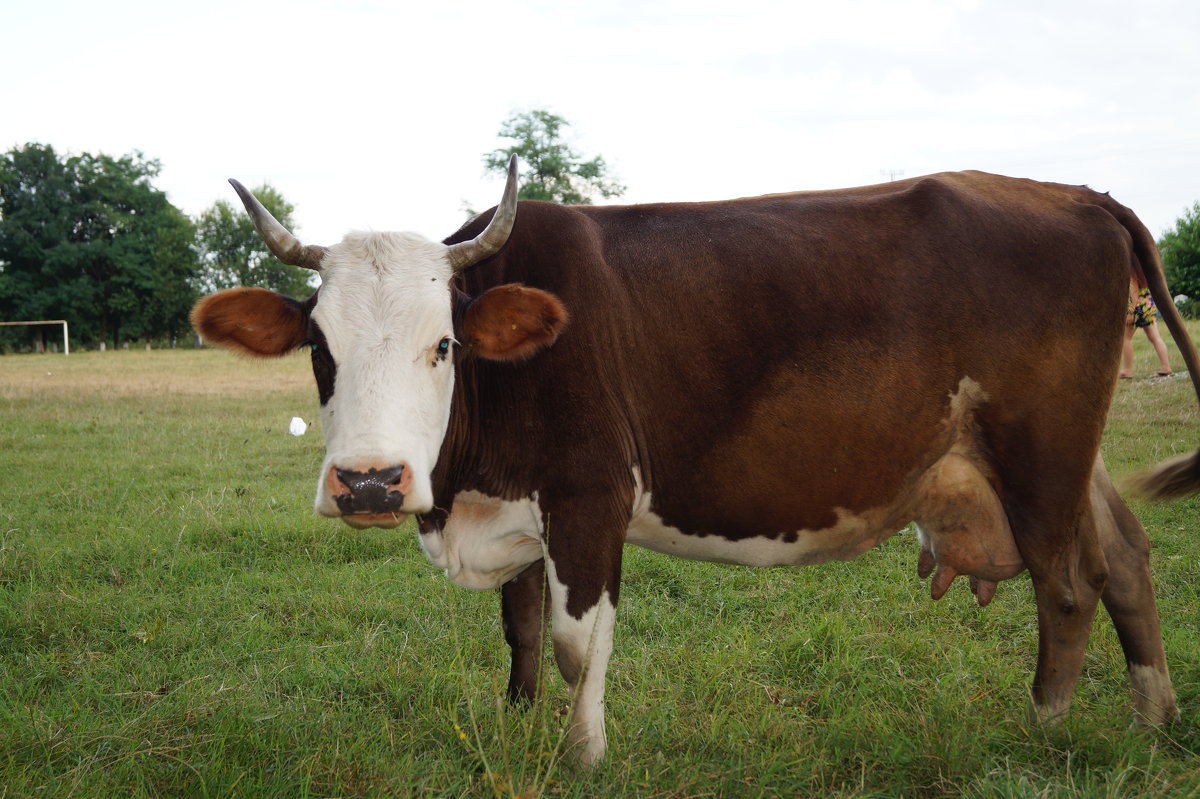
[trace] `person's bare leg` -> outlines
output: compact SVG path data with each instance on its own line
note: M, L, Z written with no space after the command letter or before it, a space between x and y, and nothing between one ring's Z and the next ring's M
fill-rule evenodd
M1155 351L1160 363L1159 375L1168 375L1172 373L1170 365L1166 346L1158 331L1156 322L1152 322L1150 325L1144 328L1145 332Z
M1122 354L1122 368L1120 372L1120 378L1133 378L1133 346L1132 341L1135 328L1131 323L1126 323L1124 331L1124 338Z

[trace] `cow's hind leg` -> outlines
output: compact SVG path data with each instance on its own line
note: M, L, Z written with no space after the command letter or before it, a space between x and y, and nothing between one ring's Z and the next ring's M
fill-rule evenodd
M1081 671L1094 615L1107 578L1107 566L1099 541L1090 495L1090 480L1096 450L1079 445L1077 430L1065 440L1051 425L1041 424L1005 429L1006 436L992 439L1000 456L1001 496L1018 551L1029 572L1035 593L1038 618L1039 649L1031 696L1034 715L1042 721L1052 721L1066 714Z
M1021 554L1028 567L1035 592L1038 616L1039 650L1031 697L1035 716L1041 721L1055 721L1067 713L1082 668L1085 651L1095 613L1107 576L1104 556L1100 548L1090 508L1084 508L1076 520L1061 520L1058 525L1044 526L1029 523L1020 525L1028 533L1016 537Z
M511 650L512 660L507 696L510 702L530 702L540 694L544 635L549 615L549 599L544 561L538 560L501 587L501 601L502 621L505 638Z
M1114 624L1126 658L1135 717L1138 721L1149 724L1167 723L1179 717L1165 657L1149 566L1149 541L1144 528L1119 497L1106 472L1103 462L1098 457L1092 477L1092 504L1097 521L1100 540L1109 567L1109 578L1102 595L1102 600Z

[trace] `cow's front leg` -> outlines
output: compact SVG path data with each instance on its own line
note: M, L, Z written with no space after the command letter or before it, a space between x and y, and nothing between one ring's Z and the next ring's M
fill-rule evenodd
M532 701L540 694L543 643L549 607L544 561L538 560L501 587L501 606L504 635L513 656L507 695L510 702Z
M607 664L612 650L615 610L619 588L621 546L620 537L602 554L564 545L563 536L556 537L551 531L547 568L551 607L554 653L560 671L571 690L573 705L569 721L568 740L573 756L586 766L597 762L605 755L606 743L604 711L604 693Z

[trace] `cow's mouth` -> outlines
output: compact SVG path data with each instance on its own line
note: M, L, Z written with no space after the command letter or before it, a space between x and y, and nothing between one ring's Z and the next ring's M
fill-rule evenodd
M396 512L386 512L384 513L371 513L345 514L340 517L345 524L357 529L366 529L371 527L392 528L399 526L407 519L408 514Z

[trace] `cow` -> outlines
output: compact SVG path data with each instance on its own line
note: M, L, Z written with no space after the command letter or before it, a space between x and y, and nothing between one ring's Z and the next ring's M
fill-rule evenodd
M303 301L258 288L229 289L203 298L192 311L195 328L208 342L266 358L310 348L327 448L316 485L315 510L356 528L395 527L414 515L425 556L462 587L500 590L504 635L512 651L510 699L538 695L544 630L550 628L556 662L574 698L567 736L579 761L593 764L606 753L603 700L626 542L688 558L763 566L852 559L915 521L920 545L918 572L939 599L957 575L967 576L980 604L990 601L999 582L1028 570L1035 593L1040 640L1030 698L1037 718L1053 721L1068 709L1098 601L1104 601L1124 648L1136 719L1155 725L1178 717L1150 577L1147 534L1116 492L1098 451L1116 381L1130 278L1148 284L1193 375L1197 354L1171 301L1152 237L1129 209L1091 189L974 172L944 173L855 189L782 194L726 201L593 207L518 200L515 156L501 202L440 243L409 233L355 232L329 247L300 243L237 181L231 181L270 250L283 261L320 272L321 286ZM1140 486L1149 494L1187 494L1200 487L1195 452L1147 473Z

